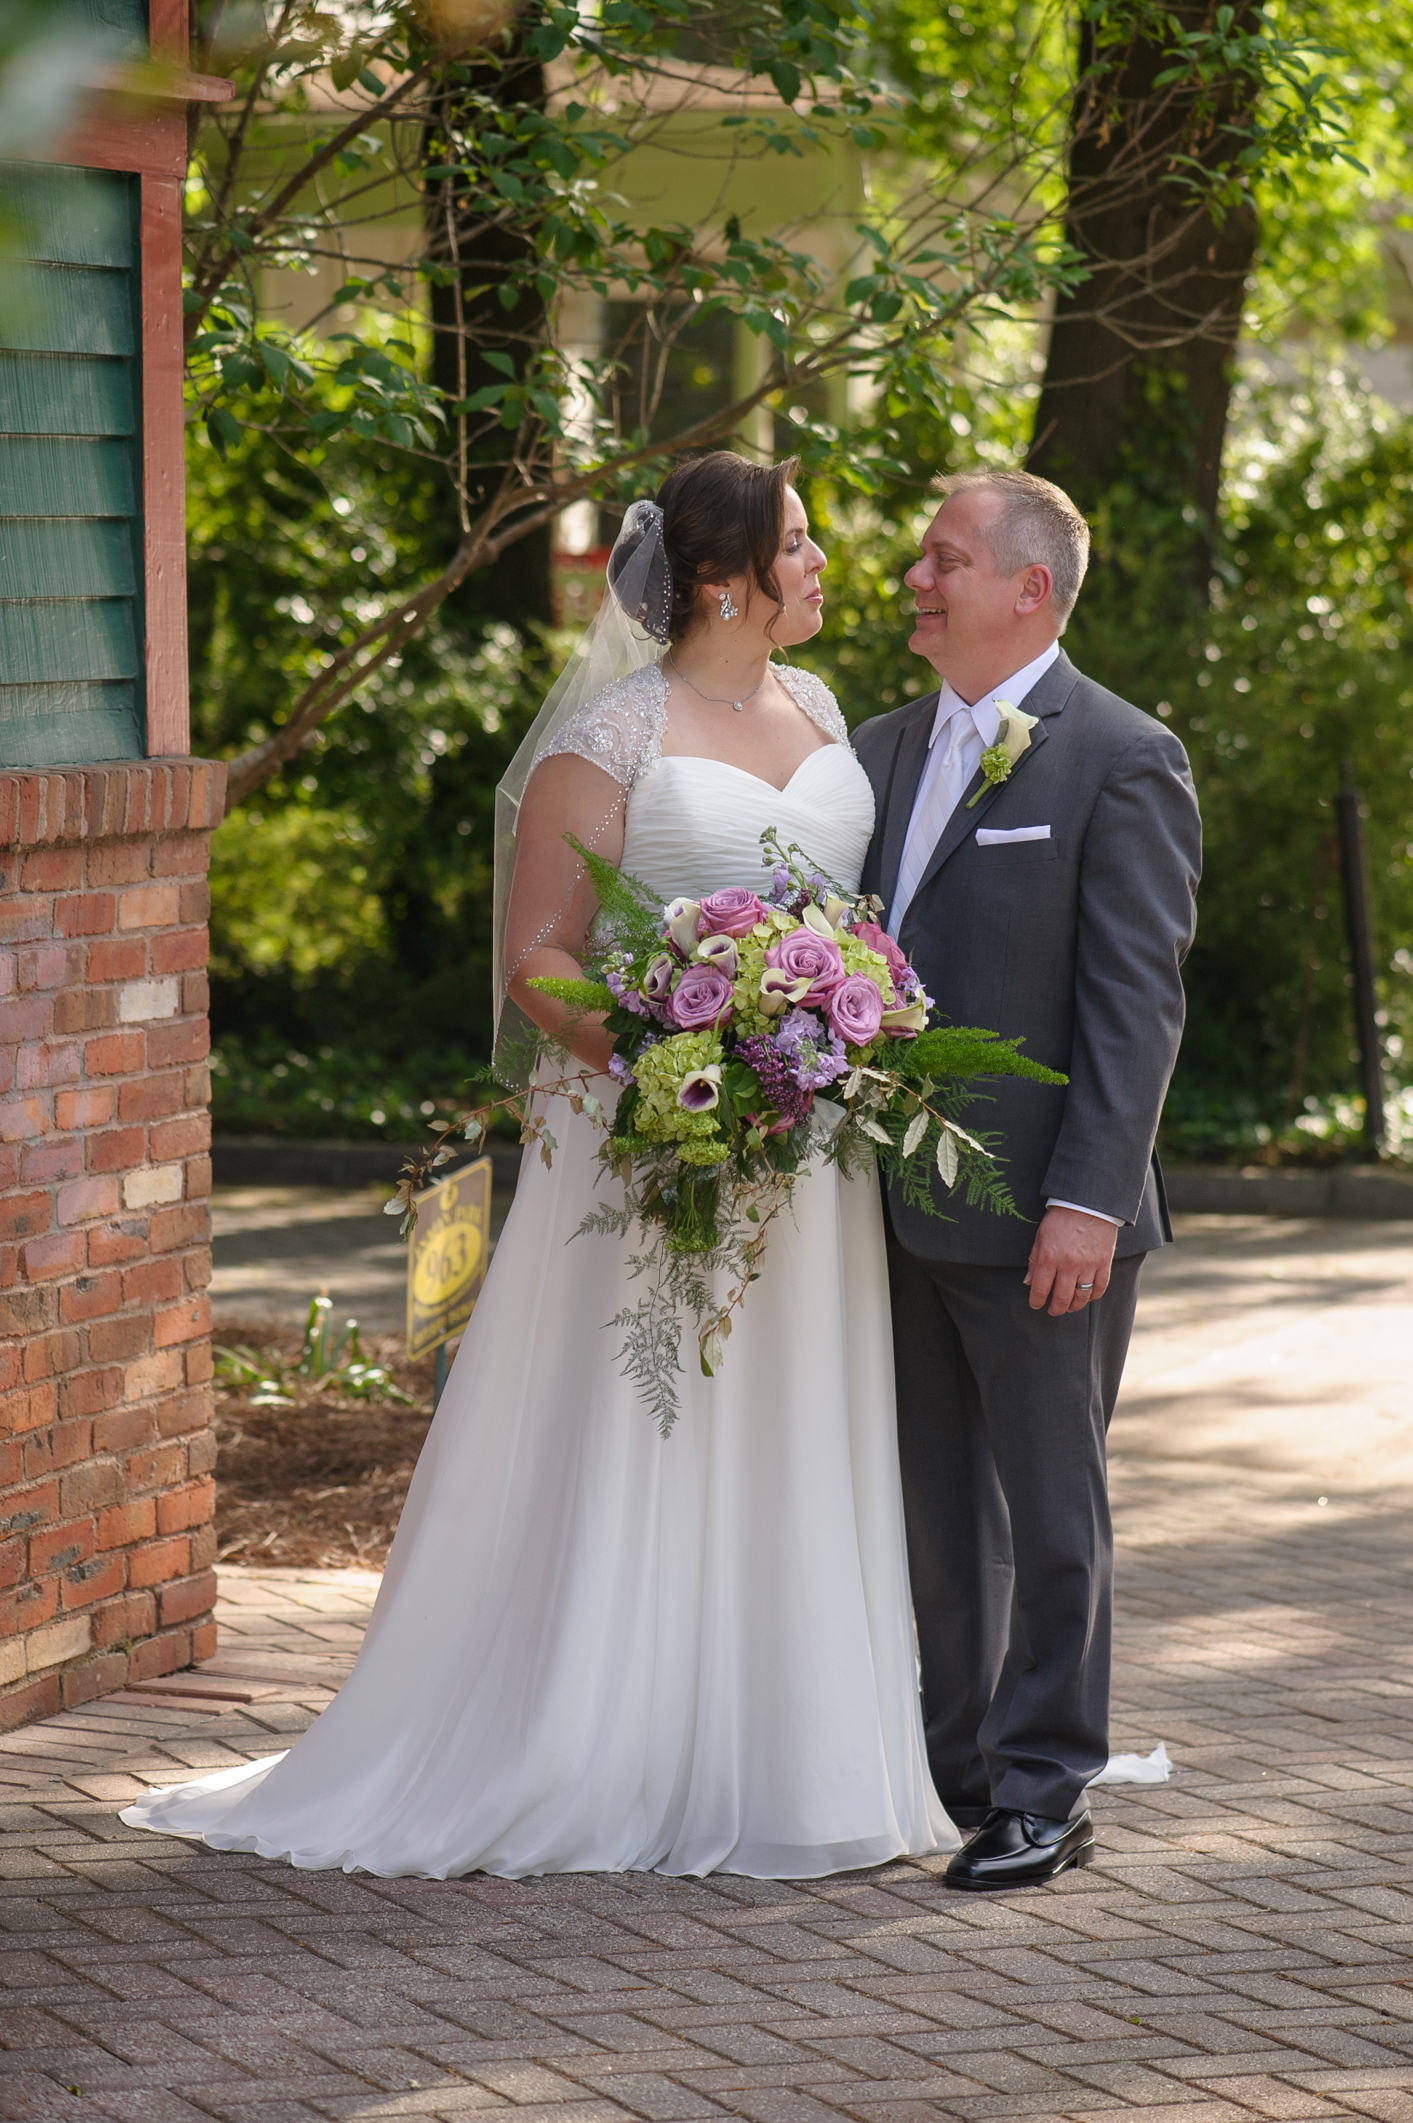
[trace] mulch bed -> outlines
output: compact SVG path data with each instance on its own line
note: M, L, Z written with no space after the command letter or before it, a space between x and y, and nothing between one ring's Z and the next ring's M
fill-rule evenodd
M432 1360L408 1365L400 1337L367 1336L364 1357L387 1368L414 1406L356 1402L311 1384L294 1382L295 1408L252 1407L248 1396L217 1380L215 1427L218 1446L216 1517L218 1561L291 1567L381 1567L391 1544L415 1462L432 1418ZM260 1353L276 1347L292 1366L300 1351L300 1334L273 1327L268 1321L222 1320L213 1338L222 1346L244 1345Z

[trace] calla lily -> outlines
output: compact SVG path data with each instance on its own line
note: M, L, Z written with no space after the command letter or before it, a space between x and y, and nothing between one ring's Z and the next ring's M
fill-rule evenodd
M834 940L836 923L830 919L826 911L812 901L804 907L800 917L802 924L816 934Z
M664 910L664 922L670 936L684 955L690 957L694 952L697 945L700 904L685 898L679 898L671 902Z
M664 952L654 959L644 975L641 985L642 994L653 1004L664 1004L670 995L673 975L676 969L674 961L670 955Z
M765 1016L779 1016L789 1007L800 1002L810 986L808 979L792 978L780 969L768 968L762 976L758 1006Z
M826 896L823 910L826 917L836 930L851 910L847 902L836 895L830 894Z
M677 1104L685 1110L696 1113L714 1110L720 1102L721 1067L715 1064L710 1064L699 1070L691 1072L684 1077L677 1096Z
M925 1030L927 1014L925 1006L921 1001L908 1005L884 1011L880 1025L884 1033L892 1037L913 1037Z
M739 965L739 950L736 940L728 935L719 934L703 937L696 948L697 959L714 965L730 979L735 980Z

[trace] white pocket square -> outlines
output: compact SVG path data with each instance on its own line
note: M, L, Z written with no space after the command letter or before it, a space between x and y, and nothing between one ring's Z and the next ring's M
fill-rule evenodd
M1036 841L1050 840L1052 827L1048 824L1006 829L978 828L975 836L978 845L983 847L1000 846Z

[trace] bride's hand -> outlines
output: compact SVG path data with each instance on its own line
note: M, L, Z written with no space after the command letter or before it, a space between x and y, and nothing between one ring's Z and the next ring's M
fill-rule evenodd
M582 968L572 955L560 948L545 946L531 952L509 985L509 997L527 1017L595 1073L605 1073L616 1042L605 1030L602 1016L569 1011L566 1006L528 984L536 978L582 979Z

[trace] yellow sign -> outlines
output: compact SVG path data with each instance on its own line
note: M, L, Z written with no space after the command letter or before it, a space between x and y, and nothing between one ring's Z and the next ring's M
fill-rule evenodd
M490 1250L491 1160L484 1156L417 1196L418 1216L409 1252L407 1310L407 1352L409 1360L417 1360L460 1334L468 1321L484 1281Z

